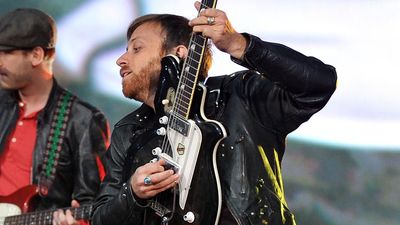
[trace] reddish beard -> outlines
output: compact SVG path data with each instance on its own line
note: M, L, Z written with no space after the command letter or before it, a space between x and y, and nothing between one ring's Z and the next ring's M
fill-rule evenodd
M122 83L122 90L125 97L137 100L138 101L145 102L154 99L149 99L154 97L157 88L159 76L161 69L161 57L153 57L139 72L133 72L124 79Z

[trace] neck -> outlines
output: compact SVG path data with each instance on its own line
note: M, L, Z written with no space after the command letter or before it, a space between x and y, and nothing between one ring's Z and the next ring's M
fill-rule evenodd
M142 102L147 105L153 109L155 109L154 102L155 96L155 92L151 92L151 94L148 94L150 95L146 98L147 99Z
M42 79L34 81L29 85L28 86L21 89L19 89L19 94L20 98L25 105L25 116L38 111L42 109L46 104L51 91L53 85L53 81L52 77L48 79Z

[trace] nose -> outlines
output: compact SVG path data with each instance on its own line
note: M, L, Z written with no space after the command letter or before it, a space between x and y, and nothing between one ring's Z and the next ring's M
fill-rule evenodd
M127 64L127 62L125 58L126 53L123 54L117 59L116 64L121 67L122 67Z

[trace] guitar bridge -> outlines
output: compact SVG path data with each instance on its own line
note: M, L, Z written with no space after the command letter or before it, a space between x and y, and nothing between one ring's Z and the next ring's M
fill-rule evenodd
M150 208L154 210L156 214L157 215L161 217L163 217L168 214L172 213L173 212L166 207L162 205L159 202L153 201L150 203Z

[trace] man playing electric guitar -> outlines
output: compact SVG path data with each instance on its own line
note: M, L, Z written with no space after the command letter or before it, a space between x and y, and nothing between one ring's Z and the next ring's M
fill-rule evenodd
M107 173L96 201L92 225L187 224L218 225L249 224L268 224L273 225L296 224L285 200L280 168L285 148L286 136L324 107L336 88L336 73L334 68L313 57L306 56L284 45L263 41L257 37L246 33L239 33L234 30L224 12L214 8L210 1L195 2L199 16L189 21L183 17L166 14L145 15L134 20L127 30L128 48L117 61L122 79L122 90L125 96L143 102L141 107L125 117L116 125L112 135L111 144L106 156ZM210 64L209 45L202 51L196 51L207 37L218 49L230 55L233 61L249 69L227 76L209 77L204 84L202 76L207 76L207 69ZM201 146L196 160L180 160L190 150L192 145ZM179 84L165 88L162 84L168 79L175 84L173 76L168 78L165 73L178 76ZM213 128L202 130L203 121L214 124ZM191 178L185 175L192 167L188 164L196 164ZM209 142L215 142L215 148L203 149ZM212 167L210 175L205 175L206 167ZM169 195L170 204L160 200ZM181 73L175 73L177 65L182 66ZM165 116L159 117L160 108L164 109ZM187 74L194 74L195 80L188 79ZM214 132L216 137L207 136L209 131ZM196 137L188 141L180 137ZM212 192L201 192L202 187ZM200 180L215 181L210 183ZM215 191L209 186L216 186ZM173 58L180 58L179 62Z
M29 185L35 185L30 195L35 201L26 200L23 211L32 210L40 211L57 209L72 206L76 207L80 204L88 204L92 202L98 190L102 174L100 157L106 150L108 144L109 134L108 124L105 117L99 110L78 98L60 86L53 75L53 63L55 58L56 32L56 25L54 19L40 10L20 7L0 17L0 196L8 196L22 188ZM78 224L69 210L65 215L64 210L59 210L55 213L54 224ZM20 203L22 195L16 194L14 200Z

